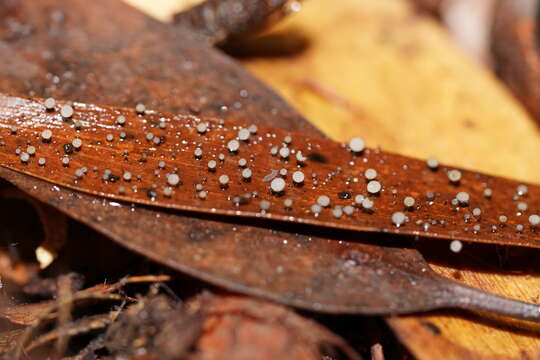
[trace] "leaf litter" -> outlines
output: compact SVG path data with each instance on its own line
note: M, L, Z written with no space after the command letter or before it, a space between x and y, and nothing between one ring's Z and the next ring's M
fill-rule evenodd
M141 224L142 228L136 238L141 241L144 236L139 234L150 228L154 229L147 240L154 242L157 235L161 246L155 258L182 267L188 263L200 263L207 266L209 260L205 252L209 251L212 243L220 247L220 258L211 262L212 270L225 264L225 269L220 269L219 273L221 278L228 272L237 272L236 281L241 282L239 287L237 283L229 284L233 289L245 291L252 294L263 295L273 299L277 299L286 303L319 311L336 312L355 312L375 314L390 313L401 313L445 307L459 307L470 309L493 311L512 316L534 320L540 317L538 308L534 305L517 302L493 296L489 296L484 293L435 276L429 272L428 267L422 259L408 254L415 259L417 264L423 264L419 270L411 269L409 264L402 261L396 262L400 266L405 266L406 272L401 278L393 276L398 272L392 270L385 264L378 269L372 262L386 252L381 249L373 248L363 249L345 254L346 245L351 246L351 242L344 242L348 235L339 236L339 241L332 241L332 245L337 247L339 262L333 264L333 269L327 265L319 266L309 272L304 268L299 266L295 256L305 257L305 253L295 254L293 249L300 246L294 246L290 235L275 242L267 244L272 247L278 246L282 254L287 254L292 259L287 259L282 255L277 265L274 259L270 260L271 270L262 272L260 277L255 277L255 283L260 289L245 289L244 284L253 281L253 276L246 276L246 272L255 268L262 269L262 262L248 263L255 260L254 253L258 253L264 257L268 252L264 251L260 243L256 242L257 238L252 228L248 228L250 235L242 245L251 243L256 246L250 248L250 255L243 263L238 259L238 255L227 256L224 249L229 248L234 254L237 243L231 240L237 238L241 232L236 228L231 229L232 235L230 233L224 236L225 232L206 232L200 228L187 232L179 222L174 223L179 228L173 231L172 224L167 221L166 213L160 213L157 228L141 222L141 209L136 208L131 205L103 200L108 182L99 175L95 183L105 187L95 192L102 201L92 203L100 208L109 208L113 214L102 218L91 215L92 219L102 226L106 226L109 230L114 228L121 231L125 228L133 232L135 223ZM42 192L48 195L48 199L40 198L52 205L57 205L56 200L62 188L51 184L48 188L41 188ZM133 118L139 115L116 109L113 117L123 116L131 122ZM189 251L181 250L178 234L186 234ZM334 145L333 151L348 151L338 144L329 142L316 148L324 153L323 147ZM28 110L22 111L29 116L33 105L42 115L45 110L39 103L31 102ZM267 277L269 273L284 280L274 283L275 289L271 289L272 285L268 284ZM323 292L313 290L321 287L322 280L328 276L328 289ZM81 206L80 199L81 195L77 194L69 203L77 208ZM234 223L240 214L237 209L232 212L221 212L222 215L232 215ZM380 279L388 276L388 292L381 292L383 283ZM133 236L118 236L119 239L130 239L130 246L137 246ZM381 216L376 212L362 214L362 216L383 218L387 221L386 217ZM80 216L82 212L90 209L86 207L77 211L62 209L67 213L76 213ZM8 98L13 99L13 103L25 105L29 101L18 98ZM108 124L106 116L102 124L109 132L112 125ZM299 274L301 279L293 280L289 271ZM37 129L31 128L37 138L42 129L37 125ZM307 236L307 240L302 241L309 247L313 240L311 236ZM184 261L172 261L181 254L187 257ZM380 297L375 298L366 296L366 294L380 292ZM197 162L192 153L186 151L191 162ZM306 258L311 266L317 257L311 256ZM94 159L106 157L101 153L88 158ZM23 137L26 131L21 125L18 133ZM264 217L260 216L258 220L263 224L269 224ZM217 139L225 143L228 138L217 135ZM152 203L144 200L143 204L160 204L155 198ZM337 272L343 280L341 284L336 282ZM54 174L62 174L66 168L61 164L59 172ZM196 170L195 165L188 172L191 177ZM176 255L163 254L170 248ZM151 161L148 157L143 163L142 169ZM102 115L106 113L102 107L96 112ZM309 279L308 274L315 270L314 278ZM323 265L329 252L324 250ZM231 269L230 264L232 259L237 259L235 264ZM315 138L309 140L310 144L318 144ZM107 166L114 168L112 162L108 159ZM57 136L61 137L60 129L55 129ZM356 236L357 232L349 232L348 236ZM300 143L308 141L298 136ZM222 188L218 190L222 193L230 190ZM197 201L206 202L212 199L201 200L193 197ZM305 284L308 280L314 281L313 285ZM6 119L4 113L0 112L0 118ZM16 156L13 156L16 164L20 163ZM419 295L421 291L428 291L428 294ZM105 223L111 221L113 225L108 227ZM161 119L166 119L162 114L157 116ZM129 215L125 215L120 209L124 209ZM316 232L321 233L323 229L317 228ZM208 218L212 219L216 215L210 214ZM166 240L171 241L170 245L165 245ZM189 128L182 126L184 133ZM22 143L27 143L27 138L23 138ZM440 291L439 287L446 288L444 292ZM254 224L252 220L246 220L249 224ZM99 131L88 132L95 135ZM415 280L425 277L425 281ZM373 291L367 291L368 287L372 287ZM417 292L409 292L412 287ZM10 134L16 139L19 135ZM279 228L277 224L272 226L275 229ZM54 144L47 142L46 147ZM310 232L309 226L304 231ZM146 256L153 256L148 251ZM80 121L89 122L87 118ZM92 150L81 149L80 152ZM388 160L392 155L386 154ZM288 264L286 272L284 263ZM32 124L40 124L32 120ZM193 132L198 133L195 126ZM224 202L227 206L231 206L228 202ZM9 129L12 125L3 127ZM133 217L139 218L133 222ZM364 291L358 292L359 287ZM221 214L217 210L213 213ZM361 247L367 245L356 244ZM246 271L239 271L244 267ZM35 164L38 169L41 165ZM161 225L168 224L166 228ZM190 207L190 212L195 209ZM376 252L374 257L371 252ZM418 301L421 296L423 301ZM315 166L321 166L319 162ZM304 194L304 198L310 198ZM189 198L185 194L184 199ZM394 253L390 249L389 254ZM134 151L133 145L130 149ZM196 272L199 276L203 274ZM168 124L171 129L172 124ZM110 231L109 236L113 235ZM363 270L360 274L359 269Z
M461 285L436 276L416 250L387 246L371 245L365 237L360 244L358 234L292 225L284 226L255 219L251 221L160 210L143 206L113 206L99 197L71 191L62 187L52 188L44 186L42 181L5 169L0 169L2 176L33 196L50 204L128 247L166 265L227 288L318 311L374 313L390 313L428 310L435 307L462 307L492 309L507 306L496 298L474 289L461 302L457 299L464 296L447 290ZM63 2L48 0L38 4L28 1L11 1L2 16L23 26L0 29L4 51L0 53L7 61L24 51L24 61L17 62L1 80L0 85L4 92L15 91L29 95L120 106L134 106L137 102L165 111L275 126L312 135L319 135L305 120L279 98L240 68L214 50L199 44L185 31L180 42L172 27L154 22L119 2L97 1L91 4L79 1ZM138 56L132 57L128 51L108 57L104 50L121 41ZM40 28L52 19L59 32L25 32L25 28ZM511 303L516 316L531 318L532 308ZM154 83L152 68L171 69L167 77ZM392 244L393 237L378 236L377 244ZM44 59L42 54L57 47L64 50ZM111 76L108 68L125 69L121 76ZM83 19L95 17L102 20L99 26ZM48 76L55 73L60 75L58 83ZM216 91L215 77L223 80ZM355 269L349 277L343 269ZM152 44L140 52L141 44ZM130 15L117 18L119 12ZM156 236L166 236L156 243Z

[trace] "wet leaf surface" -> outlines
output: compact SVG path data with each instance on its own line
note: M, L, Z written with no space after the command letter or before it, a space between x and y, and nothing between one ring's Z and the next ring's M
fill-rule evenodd
M28 174L58 185L116 200L188 211L286 221L359 231L383 232L450 239L540 247L540 187L438 165L435 169L422 161L371 149L364 149L363 140L361 151L353 152L354 146L266 127L188 116L174 115L148 110L138 114L135 109L110 108L78 103L70 105L60 102L48 112L44 101L0 95L0 156L2 166ZM61 116L66 107L74 114L67 119ZM452 172L459 175L458 181L451 181Z
M529 307L515 304L506 308L494 298L435 276L415 250L369 245L357 240L368 240L366 234L293 226L253 219L226 218L175 211L161 211L143 206L112 206L108 200L59 187L53 188L39 180L2 168L1 176L32 195L105 234L125 246L171 267L227 288L318 311L337 312L385 313L419 311L440 307L458 306L487 309L529 318L535 314ZM179 113L192 113L207 117L218 116L226 120L275 126L308 134L317 134L314 129L278 97L221 54L193 40L193 36L148 19L118 2L9 1L0 14L4 19L0 44L4 49L0 55L7 65L0 79L0 88L5 92L16 91L23 94L120 106L133 106L140 101L150 108Z

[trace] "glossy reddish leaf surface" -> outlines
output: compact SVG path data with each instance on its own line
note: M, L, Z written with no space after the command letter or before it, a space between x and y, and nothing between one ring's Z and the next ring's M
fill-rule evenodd
M540 223L532 221L540 207L540 187L527 185L527 193L519 194L517 182L461 170L462 178L457 184L450 183L448 176L449 168L440 165L438 170L429 169L425 162L368 148L356 154L346 145L327 140L260 126L254 135L249 133L250 124L242 124L207 118L166 114L149 111L138 115L135 110L73 103L74 113L70 119L63 119L60 110L66 104L58 103L54 110L47 111L42 100L26 99L1 95L0 100L0 158L2 166L77 190L118 200L182 210L295 222L344 229L376 232L380 231L428 237L532 246L540 246ZM355 199L358 195L374 203L369 210ZM369 168L376 171L376 180L368 180L364 174ZM408 208L403 203L406 196L415 198L415 204ZM452 202L460 191L470 200ZM370 184L383 185L375 194L369 193ZM45 130L52 132L52 138L48 140L42 137ZM484 190L489 188L494 193L488 197L484 196ZM294 177L299 174L303 181L295 182ZM117 124L120 117L124 118L125 124ZM408 219L395 219L396 213ZM71 144L81 142L80 148ZM243 131L248 138L242 141ZM477 216L473 209L481 209Z
M359 242L366 234L302 227L239 217L227 218L138 206L114 205L100 197L72 191L63 187L53 187L35 178L0 167L0 175L23 190L108 236L127 247L161 263L228 289L268 298L281 302L318 311L374 314L421 311L442 307L480 308L521 317L534 317L535 307L507 302L436 276L416 250L369 245ZM164 111L185 113L193 110L203 116L219 116L228 120L254 122L315 135L316 131L283 101L223 55L193 40L193 34L178 33L173 27L155 22L117 1L32 1L10 0L2 10L3 21L0 30L4 50L0 55L6 66L0 78L1 91L113 105L133 106L137 101ZM167 77L154 77L165 69ZM241 97L240 90L247 90L248 98ZM47 31L53 25L56 31Z

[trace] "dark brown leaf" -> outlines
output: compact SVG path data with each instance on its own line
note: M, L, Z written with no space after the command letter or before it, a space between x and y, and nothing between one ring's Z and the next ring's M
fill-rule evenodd
M90 2L83 0L45 0L37 2L30 0L6 0L0 10L0 58L3 65L0 70L0 91L27 95L118 106L134 106L139 102L150 108L184 114L202 114L231 120L286 127L313 134L317 131L292 108L267 87L221 52L213 49L198 35L170 24L161 23L148 17L121 1L98 0Z
M106 205L99 197L82 194L75 194L61 187L57 189L43 188L39 180L0 168L0 175L24 190L104 233L127 247L174 268L231 290L264 297L295 306L322 312L375 314L404 313L451 307L489 311L509 316L534 320L540 315L536 306L497 297L438 276L431 270L419 253L413 250L371 245L358 242L358 233L334 231L320 228L281 226L275 223L270 230L264 221L235 219L234 223L218 217L195 216L181 217L174 213L157 213L151 208L126 206L114 207Z
M229 219L176 212L163 212L143 207L112 207L98 197L70 191L61 187L52 191L38 180L0 167L1 176L35 197L54 206L75 219L81 221L127 247L159 262L226 288L318 311L367 313L374 314L419 311L440 307L458 306L489 309L508 313L507 309L521 317L532 317L529 307L515 304L501 308L498 299L434 276L418 251L363 244L357 240L369 240L360 234L289 226L285 229L279 224L253 220ZM0 58L6 65L0 79L0 90L104 104L132 106L137 102L144 102L148 107L182 113L193 111L205 116L219 116L229 120L253 122L314 135L316 131L282 100L224 56L194 40L191 34L178 33L170 26L154 22L117 1L35 1L10 0L1 10L2 21ZM456 289L469 292L468 296L456 295ZM163 72L159 82L153 79Z
M200 34L206 37L210 43L217 44L223 44L224 42L234 40L247 35L252 35L254 31L260 30L264 26L283 17L289 10L290 0L285 0L208 0L175 16L174 21L179 26L185 27L192 31ZM240 6L243 11L237 11Z

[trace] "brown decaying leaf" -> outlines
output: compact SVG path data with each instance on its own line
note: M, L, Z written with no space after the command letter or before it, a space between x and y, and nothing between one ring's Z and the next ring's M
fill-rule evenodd
M75 293L75 300L100 299L100 295L104 295L105 299L117 300L121 299L115 295L110 298L106 295L118 290L128 284L138 283L161 282L170 281L169 276L163 275L157 276L150 275L146 276L137 276L125 278L115 283L109 284L99 284L79 291ZM38 319L51 312L51 307L55 308L55 301L44 301L37 303L0 308L0 315L15 324L26 325L33 325ZM53 313L51 319L55 318L57 314ZM71 303L73 299L65 301Z
M0 332L0 355L1 355L11 350L15 344L17 340L23 332L25 330L21 329L17 329L13 330L10 330L2 332Z
M174 19L176 25L188 28L191 31L202 35L206 37L210 43L217 44L222 44L228 41L234 41L240 37L252 35L254 31L260 30L263 27L278 20L289 12L290 0L244 0L240 1L206 0L203 3L186 10L176 15ZM240 5L242 11L237 11Z
M202 328L203 333L196 348L211 359L220 359L222 354L231 354L231 358L238 359L318 359L326 357L330 358L341 358L336 350L340 350L349 360L361 358L340 338L312 320L306 319L284 307L254 299L236 296L210 296L206 295L191 301L187 306L197 308L203 314L204 320ZM245 354L244 351L251 352L251 356Z
M59 312L65 310L66 306L71 308L74 304L83 301L87 301L91 300L96 301L112 301L125 300L124 296L95 291L97 292L78 292L66 301L53 301L37 303L42 306L36 317L23 332L18 340L16 345L13 350L13 356L15 360L21 358L23 352L26 344L37 329L45 323L56 318L60 318ZM64 337L63 334L56 340L60 342L60 348L56 346L56 351L52 356L60 356L61 347ZM61 323L60 327L66 326L68 323ZM30 314L29 313L24 315L27 319ZM20 307L17 311L21 311Z
M31 304L21 305L1 308L0 315L4 318L16 324L26 325L30 325L34 323L39 316L45 312L47 308L51 306L52 302L48 301L46 302L42 302Z
M195 342L200 335L201 323L200 314L195 311L187 311L183 304L173 302L168 298L162 295L155 296L151 295L140 299L137 303L130 306L120 314L117 320L107 331L104 341L104 345L114 358L118 354L133 357L144 355L151 359L184 359L191 350Z
M435 275L418 252L413 250L373 245L357 242L358 237L356 233L316 228L275 224L270 230L263 221L235 219L233 223L221 218L201 216L181 217L175 213L159 212L144 207L112 206L98 197L82 194L74 194L63 188L43 188L39 180L0 168L0 175L25 191L31 191L35 196L108 235L125 246L171 267L232 290L266 298L295 306L322 312L375 314L406 313L449 307L455 307L493 312L513 317L535 320L539 315L536 306L501 298Z
M315 129L271 90L219 51L213 49L197 34L170 24L159 23L121 1L96 0L90 3L84 0L45 0L37 2L30 0L8 0L2 7L0 14L0 57L3 65L0 69L0 88L2 92L44 97L52 96L60 99L119 106L134 105L142 101L147 107L178 113L198 113L237 121L261 123L270 126L278 124L313 134Z
M313 321L304 318L282 306L244 297L232 296L217 296L205 294L190 301L183 306L174 305L163 296L142 298L140 302L129 307L108 330L105 347L113 356L118 353L134 356L145 354L149 359L222 359L225 353L228 359L320 359L322 355L333 355L332 350L345 355L349 359L361 359L358 355L339 337Z
M112 207L98 197L70 191L61 187L53 191L38 180L0 167L1 176L30 194L103 233L127 247L171 267L230 289L273 299L285 303L321 311L373 313L387 313L421 311L443 306L488 307L496 312L501 307L483 292L462 289L459 284L435 277L419 253L413 250L369 245L357 242L358 234L325 231L288 226L286 230L276 223L275 230L267 228L267 223L237 219L232 222L222 218L156 211L143 207ZM34 95L114 105L133 106L136 102L167 111L185 113L191 110L205 116L220 116L228 120L256 122L315 135L316 131L282 100L221 54L198 43L189 33L180 35L174 28L148 19L120 2L108 1L39 1L11 0L0 15L4 17L0 31L0 38L5 39L0 57L7 67L0 78L0 89ZM514 313L529 316L528 308L519 306ZM470 292L467 296L455 295L454 287ZM120 53L108 49L124 49ZM58 78L51 79L50 74L57 74Z
M106 107L77 103L70 105L60 102L48 112L42 99L29 99L0 95L0 160L2 166L60 185L91 194L134 203L205 213L262 218L361 231L382 232L438 238L540 247L540 187L442 166L435 170L428 168L425 162L377 150L361 148L357 153L345 144L260 126L250 132L250 125L189 116L174 115L152 111ZM66 119L60 114L67 106L75 112ZM452 183L449 178L452 171L458 171L461 179ZM412 198L412 205L403 204L407 196ZM484 196L487 188L493 195Z
M109 313L89 316L75 320L64 325L56 328L36 338L25 348L25 352L29 352L36 348L54 340L64 337L68 338L96 330L105 328L114 320L117 315L116 311Z

